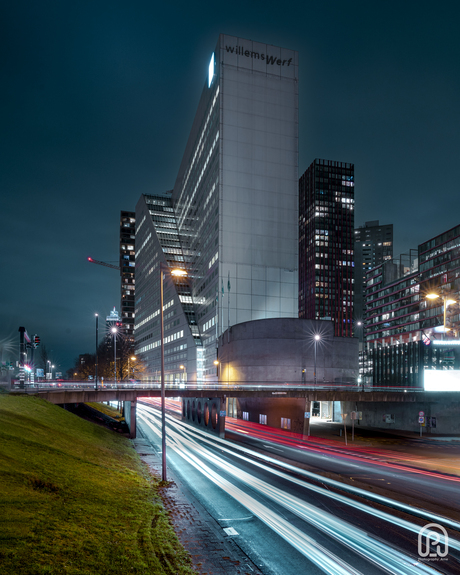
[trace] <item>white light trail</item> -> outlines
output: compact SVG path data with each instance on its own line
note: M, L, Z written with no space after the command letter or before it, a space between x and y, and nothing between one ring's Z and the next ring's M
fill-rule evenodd
M180 444L180 438L177 443L170 440L171 434L168 434L168 444L187 461L215 484L239 502L301 553L325 572L330 575L363 575L360 571L343 561L313 539L305 534L290 523L246 493L212 470L204 463ZM144 414L138 413L139 417L159 436L161 432L158 425L152 425Z
M414 575L418 573L436 573L437 571L426 565L418 562L409 556L390 547L350 524L299 499L257 478L214 455L212 460L215 465L265 496L299 516L304 520L390 573L401 575ZM185 437L174 430L169 431L171 446L196 467L200 470L204 465L193 452L197 453L205 460L209 460L209 453L191 437L198 434L201 441L214 447L217 440L220 450L295 484L374 516L415 533L419 534L420 526L391 515L320 487L308 484L304 481L250 459L228 448L223 441L218 438L210 439L208 434L192 429L173 418L175 425L179 425L182 433L189 437ZM265 512L260 514L252 509L252 499L250 509L266 523L270 525ZM225 482L227 481L205 466L212 476L207 476L216 483L214 476ZM450 539L450 546L460 550L460 542ZM140 414L146 423L153 429L147 419ZM151 412L143 414L150 420ZM298 473L303 470L289 466ZM220 485L228 493L233 496L231 492ZM159 435L159 427L154 430ZM241 450L251 453L247 448ZM338 481L337 486L344 487ZM279 466L280 462L272 459ZM240 502L240 495L236 499Z

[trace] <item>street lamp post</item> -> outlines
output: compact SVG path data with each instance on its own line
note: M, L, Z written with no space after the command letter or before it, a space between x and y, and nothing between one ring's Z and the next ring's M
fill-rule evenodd
M115 382L115 386L117 383L117 377L116 358L116 338L117 330L114 326L111 331L112 331L114 339L114 366Z
M440 295L436 293L430 293L426 295L426 299L432 300L437 299L441 297L443 301L443 326L442 339L446 339L445 338L446 331L451 328L446 328L446 315L447 307L456 303L458 303L447 294L443 293Z
M170 269L166 263L160 261L160 332L161 366L161 402L162 424L162 481L166 481L166 434L165 411L165 380L164 357L164 316L163 303L164 295L163 282L165 273L170 273L175 276L187 276L187 272L182 269Z
M97 313L95 314L96 320L96 343L95 368L95 386L96 392L98 389L98 315Z
M319 334L315 334L314 337L314 385L316 388L317 380L317 344L321 337Z
M128 380L130 377L130 358L133 361L137 359L136 356L128 356ZM134 378L134 366L133 368L133 380Z

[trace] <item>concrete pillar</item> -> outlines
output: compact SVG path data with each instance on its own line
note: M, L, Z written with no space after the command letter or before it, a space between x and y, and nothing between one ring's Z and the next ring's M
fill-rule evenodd
M130 438L132 439L136 438L136 408L137 402L136 400L129 402L131 403L130 410Z
M126 423L129 427L130 433L129 437L132 439L136 438L136 407L137 401L136 400L132 401L125 401L123 408L123 413Z
M220 438L225 438L225 425L226 403L226 398L225 396L220 398L219 424L219 428L218 433Z
M309 436L310 434L310 430L311 410L311 401L307 399L305 402L304 412L304 418L303 435ZM309 413L310 417L305 417L305 413Z

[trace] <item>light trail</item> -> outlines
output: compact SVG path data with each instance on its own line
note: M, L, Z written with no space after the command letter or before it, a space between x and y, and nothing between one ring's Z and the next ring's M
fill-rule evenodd
M233 456L244 460L273 474L278 474L285 479L311 490L315 490L319 493L328 497L334 495L338 498L339 494L333 494L328 490L299 480L289 475L285 475L270 467L263 466L259 461L263 461L271 465L277 466L313 481L320 482L342 491L347 491L362 498L375 501L385 506L390 507L431 522L435 522L460 532L460 523L447 517L405 504L393 499L350 485L341 482L300 468L254 451L244 446L232 444L232 449L228 447L228 442L217 437L209 439L209 434L196 428L191 428L181 421L171 418L174 423L182 427L186 432L198 434L203 441L215 447L216 442L220 444L220 448ZM361 510L374 516L381 512L383 520L389 520L394 523L399 520L393 516L360 503ZM249 458L239 455L235 450L247 454ZM411 531L419 531L420 526L415 526ZM353 501L353 507L358 507L357 502ZM351 500L345 499L345 503L350 504ZM401 522L401 527L409 528Z
M454 482L460 483L460 477L453 476L409 466L402 463L385 461L381 459L382 456L402 459L400 454L396 455L393 453L389 456L387 452L382 453L376 450L372 450L357 448L360 451L351 451L350 447L338 446L327 440L323 440L319 443L314 443L317 439L307 441L303 441L301 435L290 432L283 432L282 436L278 430L259 429L256 424L252 424L245 427L246 433L257 439L264 440L268 440L286 447L294 448L316 453L331 453L345 459L359 461L364 459L368 463L393 469L401 470ZM236 424L226 419L226 429L240 433L244 432L241 428L245 426L240 422Z
M216 440L220 444L219 449L230 455L262 469L284 480L288 481L306 489L335 500L371 515L418 534L420 526L371 507L365 504L349 499L345 496L334 493L319 486L316 486L272 468L250 458L242 455L229 448L227 442L217 438L210 439L208 434L197 429L193 429L182 422L178 422L185 433L199 435L201 441L215 447ZM431 522L436 521L458 531L460 530L460 524L446 517L426 512L421 509L401 504L405 512L418 516ZM267 456L262 456L267 462L290 470L298 474L304 475L311 479L324 482L326 478L300 469L294 466L280 462ZM341 491L344 487L361 496L368 493L364 490L343 484L334 480L327 480ZM377 496L381 502L392 507L399 502L385 497ZM260 454L256 454L247 448L241 448L236 448L250 455L255 455L260 458ZM450 546L460 550L460 542L450 539Z
M215 472L204 463L177 443L168 439L168 444L194 467L241 504L277 533L286 541L326 573L330 575L365 575L342 560L317 542L271 510ZM140 412L139 417L160 437L161 431L158 424L154 424Z
M347 522L317 508L253 476L239 468L214 456L213 463L218 467L296 515L306 522L338 541L380 568L397 575L414 575L418 573L437 573L438 571L427 565L420 563L409 556L388 546ZM420 526L392 516L363 504L349 499L343 495L332 493L326 489L308 484L304 481L290 476L278 470L274 470L259 462L250 459L229 449L219 437L210 439L209 435L189 427L174 419L175 425L179 423L180 433L170 430L171 445L185 458L200 461L191 452L197 453L207 460L211 452L205 450L192 436L199 436L201 441L214 447L218 440L220 450L273 474L280 478L354 508L410 531L419 534ZM449 543L452 548L460 549L460 542L450 539ZM318 476L307 472L309 476L318 480ZM150 421L152 414L147 412L146 416ZM203 462L195 466L201 470ZM251 454L247 448L241 450ZM290 467L298 473L298 468ZM280 462L271 460L279 466ZM156 433L161 433L156 426Z
M398 462L390 462L382 459L382 457L401 460L411 459L415 465L419 463L423 464L423 458L406 455L402 456L399 452L358 447L338 445L336 441L310 436L308 440L304 440L304 435L261 425L232 418L226 416L226 430L232 431L262 440L267 440L288 447L321 454L329 452L346 459L359 461L363 459L367 462L393 469L401 470L460 483L460 477L453 476L414 467ZM166 409L181 414L182 410L181 400L166 399ZM142 401L156 407L161 408L160 398L142 398ZM458 472L460 468L451 466L454 471Z

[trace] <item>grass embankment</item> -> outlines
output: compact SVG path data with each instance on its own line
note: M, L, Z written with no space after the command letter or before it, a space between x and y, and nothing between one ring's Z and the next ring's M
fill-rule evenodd
M33 397L16 397L0 394L0 562L2 575L35 574L85 574L193 574L188 555L179 544L157 495L158 484L150 476L126 438L77 417L54 405Z
M102 403L88 402L84 404L118 421L124 421L124 417L119 410L109 405Z

